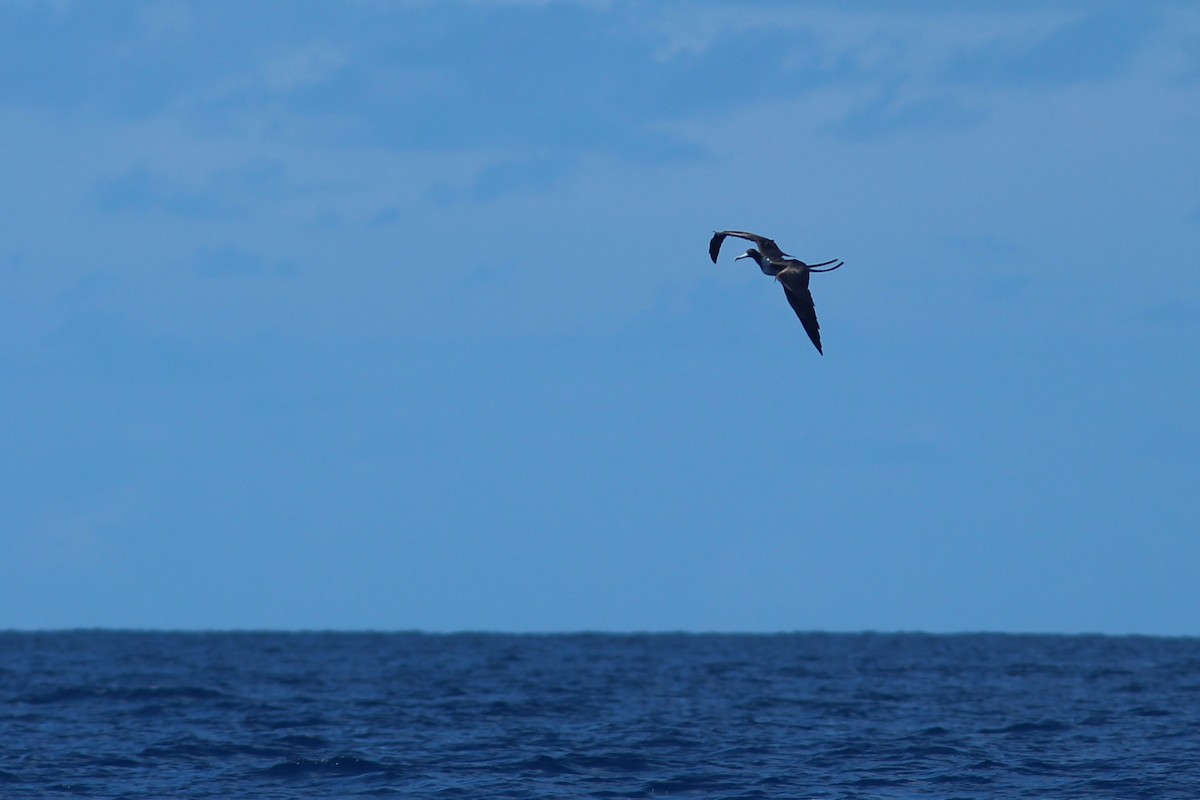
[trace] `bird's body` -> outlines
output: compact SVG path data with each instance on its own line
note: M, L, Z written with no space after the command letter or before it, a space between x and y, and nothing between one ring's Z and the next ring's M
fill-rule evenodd
M757 248L750 248L735 259L752 258L764 274L772 276L782 284L788 301L818 352L823 354L819 326L811 293L808 288L810 273L831 271L842 266L843 262L834 260L811 265L794 258L783 252L773 240L753 233L738 231L720 231L714 233L709 246L710 258L716 263L721 245L726 237L731 236L748 240L756 244Z

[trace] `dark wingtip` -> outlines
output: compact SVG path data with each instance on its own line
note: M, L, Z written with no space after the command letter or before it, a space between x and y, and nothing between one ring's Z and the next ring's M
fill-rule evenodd
M718 232L714 231L713 237L710 239L709 250L710 257L713 263L716 264L718 259L719 250L724 237Z

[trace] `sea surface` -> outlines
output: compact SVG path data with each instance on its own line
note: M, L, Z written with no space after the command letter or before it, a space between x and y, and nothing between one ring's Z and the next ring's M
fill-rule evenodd
M81 631L0 634L0 798L653 798L1137 798L1200 799L1200 640L1134 637L876 634L694 635L537 635L378 633L176 633Z

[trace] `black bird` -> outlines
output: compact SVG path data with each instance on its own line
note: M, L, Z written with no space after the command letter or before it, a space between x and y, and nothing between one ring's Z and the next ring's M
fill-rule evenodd
M807 334L819 353L823 354L814 302L809 289L809 274L813 272L827 272L839 268L844 262L836 259L816 264L809 265L783 252L773 240L753 233L737 231L720 231L714 233L709 245L709 254L715 265L723 241L728 236L745 239L756 244L757 248L750 248L734 259L752 258L763 273L774 277L782 284L789 303L800 320Z

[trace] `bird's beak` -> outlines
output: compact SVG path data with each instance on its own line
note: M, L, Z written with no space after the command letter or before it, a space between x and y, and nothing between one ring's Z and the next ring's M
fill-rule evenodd
M734 260L738 260L749 257L749 253L744 253L734 258L736 259Z

